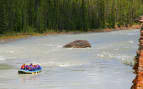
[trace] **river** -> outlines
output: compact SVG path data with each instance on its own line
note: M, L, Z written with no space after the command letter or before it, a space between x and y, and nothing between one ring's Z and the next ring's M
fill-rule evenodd
M134 56L136 55L136 51L138 47L139 30L124 30L122 31L105 32L99 33L94 33L72 34L48 35L47 36L33 37L26 39L21 39L5 43L0 43L0 89L130 89L133 80L135 76L132 69L133 61ZM40 63L43 67L43 71L36 75L18 75L17 71L22 63ZM62 46L74 40L87 40L92 44L92 48L79 49L75 48L62 48Z

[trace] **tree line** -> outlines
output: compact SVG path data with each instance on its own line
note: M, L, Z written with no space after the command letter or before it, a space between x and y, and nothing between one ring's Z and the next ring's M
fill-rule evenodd
M116 26L120 27L121 26L128 26L134 24L134 22L135 18L143 14L143 1L141 0L0 0L0 34L11 33L9 32L27 33L36 32L40 33L52 31L56 32L69 31L89 31L94 29L103 28L113 28Z

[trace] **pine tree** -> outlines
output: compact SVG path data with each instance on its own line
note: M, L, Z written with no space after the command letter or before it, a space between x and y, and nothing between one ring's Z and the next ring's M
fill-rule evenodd
M7 32L8 28L8 24L6 10L6 0L1 0L0 3L0 34L4 34L3 33Z

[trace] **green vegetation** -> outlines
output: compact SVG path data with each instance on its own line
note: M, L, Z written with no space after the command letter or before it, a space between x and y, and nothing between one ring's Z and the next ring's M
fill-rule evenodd
M67 31L65 32L72 31L89 31L93 29L102 28L113 28L116 26L120 27L121 26L128 26L134 24L134 22L135 18L143 14L143 1L141 0L0 0L0 34L13 33L35 33L52 32L60 32ZM49 29L53 29L52 31Z

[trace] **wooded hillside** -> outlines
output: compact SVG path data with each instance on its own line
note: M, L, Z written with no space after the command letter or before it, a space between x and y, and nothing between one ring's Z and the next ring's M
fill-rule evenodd
M132 25L134 22L135 18L143 14L143 0L0 0L0 34L2 34L12 32L20 32L24 33L24 32L28 33L33 32L38 32L40 33L50 31L60 32L63 31L88 31L92 29L102 28L106 28L106 27L110 28L114 28L116 26L123 26Z

